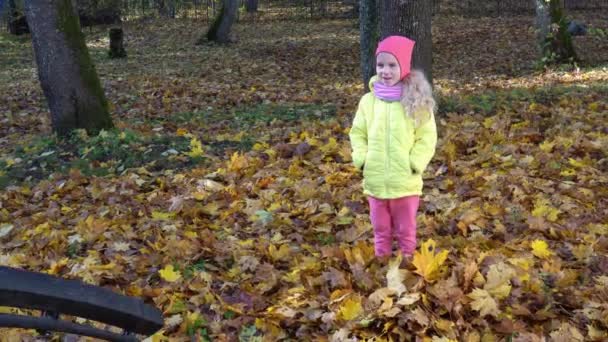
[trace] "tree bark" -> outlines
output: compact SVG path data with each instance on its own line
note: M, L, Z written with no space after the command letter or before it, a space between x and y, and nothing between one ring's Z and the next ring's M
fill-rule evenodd
M364 87L366 91L370 91L368 84L370 79L375 73L375 46L378 41L378 21L377 4L376 0L360 0L359 6L360 38L360 64Z
M123 39L123 32L122 28L111 28L109 32L110 42L109 58L122 58L127 56L126 52L124 48Z
M549 8L545 0L535 0L536 5L535 8L536 11L535 22L537 38L537 42L539 49L540 54L543 54L545 40L548 35L550 31L551 18L550 17Z
M230 30L236 18L238 1L236 0L223 0L222 7L218 16L216 17L206 35L207 41L213 41L219 43L225 44L230 42Z
M247 13L254 13L258 11L258 0L246 0L246 2L245 4Z
M432 16L435 16L439 14L440 10L440 1L442 0L432 0Z
M48 103L51 114L53 130L60 136L64 136L70 133L73 129L84 128L90 134L96 134L102 129L108 129L113 127L104 93L84 40L84 36L81 31L78 18L70 0L26 0L25 5L26 13L32 33L33 46L41 85Z
M19 13L18 13L15 0L8 0L9 7L8 11L9 15L9 20L12 20L17 18Z
M413 56L412 68L422 70L432 85L432 40L431 29L432 7L432 1L426 0L380 0L380 25L381 39L391 35L400 35L405 36L416 41Z
M537 39L542 63L547 64L569 62L576 61L577 57L574 48L571 36L567 29L567 21L562 9L561 0L536 0L536 19Z

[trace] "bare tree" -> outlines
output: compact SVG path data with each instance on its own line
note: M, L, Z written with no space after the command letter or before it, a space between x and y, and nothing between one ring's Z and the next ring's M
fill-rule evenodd
M84 36L81 31L78 17L75 12L71 0L25 0L25 10L32 33L33 46L37 64L39 78L51 112L53 130L60 135L65 136L75 128L84 128L89 133L94 134L101 130L113 127L104 93L84 40Z

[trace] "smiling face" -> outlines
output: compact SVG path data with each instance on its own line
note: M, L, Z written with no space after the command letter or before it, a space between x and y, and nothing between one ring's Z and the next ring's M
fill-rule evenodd
M401 72L399 64L396 58L392 54L384 52L380 52L376 57L376 73L380 82L387 86L392 86L400 81L400 74Z

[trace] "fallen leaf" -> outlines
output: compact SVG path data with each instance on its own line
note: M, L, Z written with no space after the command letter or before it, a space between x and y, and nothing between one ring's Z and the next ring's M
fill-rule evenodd
M173 265L166 265L165 268L159 271L160 277L166 281L171 282L175 282L181 278L181 275L179 271L175 271Z
M414 272L422 276L426 281L431 282L435 281L439 275L440 269L447 258L448 254L446 249L436 254L436 241L429 239L421 245L420 252L415 251L412 264L417 268Z
M492 296L486 290L475 288L471 293L466 296L474 300L471 304L472 309L480 312L481 318L487 315L491 315L497 317L500 312L498 309L498 305Z

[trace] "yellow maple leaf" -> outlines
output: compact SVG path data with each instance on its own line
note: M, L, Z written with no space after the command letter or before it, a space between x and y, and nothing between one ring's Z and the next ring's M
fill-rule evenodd
M495 116L491 116L493 117L486 117L488 118L484 119L483 124L486 129L488 129L492 127L496 121L497 117Z
M175 217L175 213L172 212L168 213L157 211L153 211L152 214L152 219L157 220L169 220Z
M597 102L593 102L588 105L588 109L591 111L596 112L599 110L600 106L601 105Z
M336 138L330 137L327 143L319 148L325 155L331 154L337 151L338 151L339 145L337 142Z
M543 259L549 258L553 253L552 251L548 249L548 244L543 240L538 240L538 239L533 241L530 245L532 249L532 253L536 256Z
M557 220L558 216L561 212L560 210L555 208L551 206L550 201L545 198L538 198L535 202L535 207L531 214L535 217L546 217L548 221L554 222Z
M190 142L190 151L186 153L189 156L193 158L200 157L204 155L204 152L202 148L202 143L195 137L193 137Z
M585 161L578 160L573 158L569 158L569 164L575 167L579 168L583 168L587 166L587 165L585 162Z
M199 236L198 235L196 232L192 231L188 231L184 233L185 236L191 239L195 239Z
M263 151L269 148L270 147L267 143L263 142L258 142L253 145L252 150L257 151Z
M288 245L286 244L281 245L278 249L273 245L271 244L268 248L268 250L269 254L274 261L278 261L283 259L287 257L290 253L290 249Z
M68 264L69 260L68 258L63 258L57 262L53 262L47 273L51 275L55 275L59 274L62 269Z
M160 330L151 336L144 340L144 342L165 342L170 341L169 338L164 335L165 331L161 329L162 330Z
M238 152L234 152L229 162L228 163L228 167L230 171L238 171L249 166L249 162L246 155L242 155Z
M481 316L491 315L497 317L500 312L497 305L496 301L492 297L488 291L479 288L475 288L471 293L466 295L474 301L470 303L473 310L479 311Z
M527 258L511 258L506 260L513 265L521 268L525 271L528 271L534 264L534 263L533 259Z
M363 309L360 298L357 296L353 296L348 298L341 303L338 314L338 317L347 321L353 320L359 316L363 313Z
M555 142L547 141L543 141L539 146L539 147L543 152L550 153L553 149L555 145Z
M423 243L420 249L421 252L415 251L412 264L416 267L415 273L421 275L427 281L432 282L438 278L440 270L448 255L447 249L435 254L436 241L430 239Z
M198 201L202 201L207 198L208 194L206 191L199 191L192 193L193 198Z
M160 277L166 281L170 282L174 282L180 279L181 278L181 274L179 271L175 271L173 265L166 265L165 268L159 271Z

